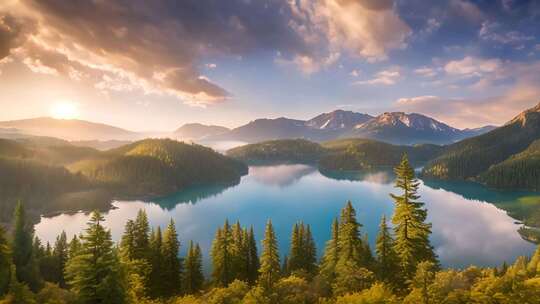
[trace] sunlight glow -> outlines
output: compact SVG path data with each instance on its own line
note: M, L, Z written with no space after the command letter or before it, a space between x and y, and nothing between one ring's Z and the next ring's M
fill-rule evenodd
M60 119L74 119L78 118L80 113L79 114L78 104L75 103L70 101L62 101L54 104L52 106L50 110L50 113L53 118Z

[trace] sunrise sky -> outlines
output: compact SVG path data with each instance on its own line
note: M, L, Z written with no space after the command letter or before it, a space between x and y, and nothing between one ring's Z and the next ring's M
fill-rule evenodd
M41 116L77 118L106 123L134 130L171 130L189 121L235 127L257 118L282 116L303 119L338 108L376 114L386 111L417 112L432 116L456 127L475 127L487 124L502 124L516 114L540 101L540 1L494 0L407 1L375 0L119 0L1 0L0 6L0 121Z

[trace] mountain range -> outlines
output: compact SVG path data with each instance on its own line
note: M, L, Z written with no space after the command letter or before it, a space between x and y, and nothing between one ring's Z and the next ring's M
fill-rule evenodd
M104 124L78 120L55 119L46 117L0 122L0 138L19 138L31 136L39 136L54 137L72 141L77 141L79 145L84 145L100 149L105 148L113 148L129 141L134 141L149 137L168 137L180 140L200 142L206 144L221 141L237 141L251 143L279 139L291 139L300 138L320 142L342 138L358 138L373 139L389 143L410 145L423 143L448 144L470 137L482 134L496 128L492 126L487 126L476 129L458 129L426 116L414 113L408 114L401 112L387 112L375 117L370 115L351 111L337 110L318 115L308 120L299 120L282 117L273 119L264 118L255 120L236 128L230 129L221 126L207 125L196 123L184 124L175 131L151 134L135 132ZM101 141L108 141L104 145Z

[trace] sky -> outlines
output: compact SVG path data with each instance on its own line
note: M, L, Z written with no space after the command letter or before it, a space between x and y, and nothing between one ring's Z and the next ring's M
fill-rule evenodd
M284 117L305 119L340 108L375 115L388 111L416 112L431 116L452 126L462 128L504 123L523 110L540 102L540 1L496 0L429 0L162 0L1 0L0 8L0 121L43 116L82 119L110 124L136 131L161 131L177 129L182 124L195 122L236 127L258 118Z

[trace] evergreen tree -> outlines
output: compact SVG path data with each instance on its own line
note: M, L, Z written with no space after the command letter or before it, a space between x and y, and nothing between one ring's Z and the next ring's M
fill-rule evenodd
M11 274L10 271L10 267L11 263L10 258L10 252L8 242L6 237L5 232L2 226L0 226L0 298L8 291L9 282Z
M231 271L232 279L237 279L243 281L247 281L247 261L248 257L246 254L247 242L244 238L244 232L238 220L232 227L232 244L231 251L232 267Z
M26 222L26 214L23 204L19 201L16 207L14 216L15 220L14 225L13 236L12 253L13 263L16 269L16 276L18 281L26 284L34 291L38 290L40 283L40 278L38 266L33 251L33 234L32 229Z
M133 246L134 246L132 254L133 254L132 259L148 259L149 251L149 237L150 229L147 215L145 211L141 209L138 212L136 219L134 223Z
M179 256L180 243L178 237L175 226L174 221L171 219L169 224L163 235L162 253L163 257L163 266L161 270L161 283L163 286L163 296L167 297L180 294L182 290L181 282L182 276L182 262Z
M134 242L135 234L135 225L134 221L130 219L126 223L124 228L124 232L121 239L120 244L121 251L123 256L124 256L129 260L130 260L134 257L135 253L135 246Z
M313 275L317 272L317 251L315 242L312 234L310 225L307 225L305 230L304 239L303 243L304 243L305 262L304 267L308 274Z
M222 228L218 228L215 238L212 245L212 252L211 252L213 268L212 277L214 282L217 286L226 287L232 280L233 275L232 273L233 263L231 255L232 245L233 247L232 241L231 230L227 220Z
M359 266L367 266L363 263L366 258L364 255L364 249L360 235L361 224L357 222L356 216L356 212L349 200L343 210L342 208L339 225L338 243L339 253L338 264L352 262Z
M202 271L202 254L199 246L197 243L194 247L193 241L190 241L188 250L187 255L184 261L184 276L183 280L184 292L187 294L194 294L200 291L204 282L204 277Z
M248 256L248 271L247 269L248 277L248 283L251 285L255 284L258 278L260 264L258 254L257 246L253 228L253 226L251 226L249 231L247 244Z
M321 275L329 282L331 283L335 277L335 270L337 263L339 259L339 223L337 219L334 219L332 226L332 236L330 240L326 244L326 245L323 257L321 261L320 270Z
M65 266L67 262L68 258L68 246L66 233L63 230L62 233L57 237L54 248L52 253L53 257L54 265L54 274L55 278L54 282L59 284L60 287L64 288L66 287L64 274Z
M387 221L385 216L383 214L379 228L379 232L376 241L377 265L377 273L378 277L381 281L386 283L393 284L397 283L397 276L395 275L399 273L399 265L397 256L394 250L394 241L392 236L387 225Z
M261 264L259 271L259 285L267 290L271 290L274 285L280 277L280 261L277 240L272 224L271 220L269 220L266 226L265 237L261 244L263 249L260 262Z
M290 252L288 256L288 270L292 273L298 270L302 269L302 261L304 257L303 248L303 235L300 234L303 233L303 229L300 232L300 226L298 223L294 223L291 235ZM303 227L303 223L300 225Z
M403 191L402 195L397 195L391 194L396 206L392 221L394 225L395 239L395 250L400 260L400 266L406 280L410 280L414 274L417 264L422 261L429 261L437 263L435 254L429 240L431 232L431 224L426 223L427 212L423 207L424 204L418 201L420 197L417 193L419 187L419 183L415 176L414 169L410 166L406 155L404 155L400 164L395 170L396 176L396 182L395 187Z
M155 231L151 232L151 237L149 241L150 245L150 266L149 283L148 287L149 291L149 295L154 298L159 297L163 292L163 286L161 283L161 278L163 266L163 238L160 226L158 226Z
M84 234L80 236L82 241L81 246L76 255L69 259L66 268L66 280L71 289L76 292L79 296L81 303L124 303L124 291L118 268L119 264L117 254L113 248L110 231L106 230L101 224L104 218L98 211L94 211L91 216L90 220Z
M289 259L287 255L285 255L282 264L281 269L281 273L282 277L287 277L291 275L290 266L290 264Z
M78 235L74 235L68 246L68 260L73 258L78 255L78 253L81 248L81 244L79 238L76 236Z

